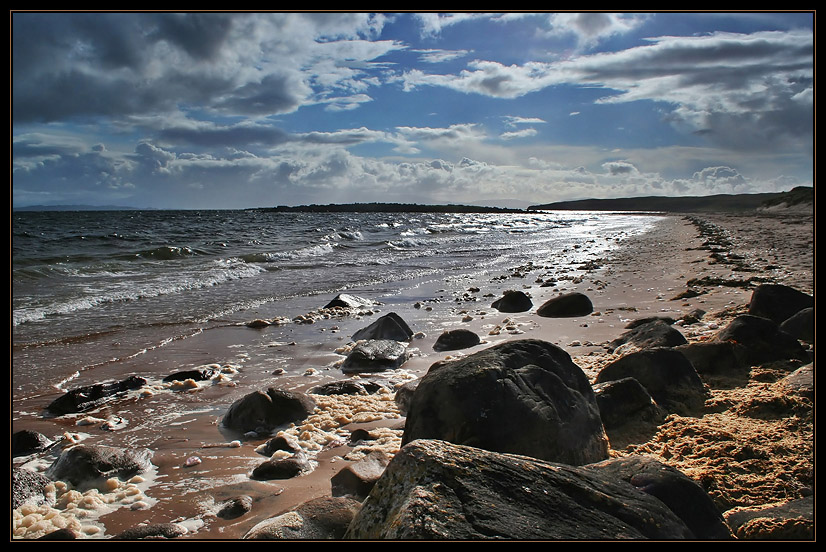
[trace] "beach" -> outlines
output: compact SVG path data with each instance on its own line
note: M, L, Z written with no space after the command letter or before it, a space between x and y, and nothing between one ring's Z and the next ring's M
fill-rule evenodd
M58 508L24 506L13 513L13 537L38 538L63 524L81 538L107 538L139 525L174 524L181 528L180 539L239 540L260 522L289 511L308 500L331 495L331 477L376 449L392 457L401 445L405 419L394 397L397 388L424 375L433 363L455 359L510 340L539 339L562 347L590 380L620 354L606 347L633 320L655 316L679 319L698 309L704 311L697 321L675 325L690 344L708 340L747 308L755 288L762 283L782 284L814 295L814 215L776 212L742 214L650 215L650 229L640 234L599 236L614 243L608 247L586 238L571 244L564 256L553 252L524 258L519 264L469 269L410 280L401 288L391 281L356 287L347 293L370 296L380 304L339 313L322 308L333 296L309 296L294 303L305 314L284 316L263 304L242 311L246 320L268 319L267 326L227 325L180 339L121 362L108 376L118 380L150 365L155 373L173 373L191 365L211 366L222 375L209 381L149 386L97 411L63 417L46 417L39 414L60 392L45 391L14 413L13 431L27 429L73 441L152 450L152 470L131 482L110 483L112 488L69 495L58 485ZM776 504L813 495L814 463L813 399L789 397L776 383L807 363L792 361L753 368L745 381L706 378L711 395L701 416L669 415L661 425L608 433L611 457L644 453L675 467L703 486L722 511ZM267 458L256 451L269 437L252 437L222 428L221 421L230 405L248 393L270 387L312 394L317 408L307 419L283 428L283 433L299 442L313 464L313 471L290 479L255 480L249 474ZM341 369L353 333L391 311L406 321L415 333L408 346L409 359L397 370L348 377ZM555 296L574 292L586 294L595 308L587 316L548 318L536 316L536 308ZM323 384L344 379L381 382L382 390L370 395L314 395L311 390ZM432 347L443 331L462 328L480 335L481 344L457 351L435 352ZM528 293L535 307L525 312L502 313L490 305L510 289ZM250 510L230 520L216 515L222 503L239 496L251 497ZM60 446L25 459L27 467L42 471ZM67 388L95 381L93 375L81 373ZM349 436L358 429L368 430L371 439L353 442ZM124 429L104 424L120 418L129 422ZM775 407L770 416L753 414L766 405ZM752 451L749 462L736 455L746 446ZM58 515L70 521L52 522Z

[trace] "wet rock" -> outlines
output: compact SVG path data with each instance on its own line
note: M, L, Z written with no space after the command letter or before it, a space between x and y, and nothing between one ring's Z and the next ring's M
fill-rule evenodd
M390 460L389 456L381 450L371 452L362 459L343 468L331 478L332 496L351 496L361 500L366 498L375 483L381 476Z
M788 286L777 284L765 284L759 286L753 293L750 300L748 314L770 319L779 324L786 320L801 310L814 306L814 297Z
M341 367L344 373L378 372L400 368L406 362L408 355L405 344L395 340L387 339L374 339L358 343L348 355Z
M778 381L776 385L786 390L787 392L805 397L814 400L814 364L810 363L796 370L791 374Z
M51 532L44 535L36 540L47 541L54 541L75 540L79 538L79 535L69 528L63 528Z
M11 448L13 457L24 456L43 451L50 447L54 441L39 433L31 430L21 430L13 434Z
M741 540L783 541L814 540L815 536L814 525L814 498L810 496L801 499L793 500L781 505L760 506L751 508L735 508L725 513L726 520L737 538Z
M113 537L113 540L145 540L168 539L180 537L184 535L188 532L183 526L173 523L163 523L159 524L141 525L126 530Z
M609 344L609 350L613 351L624 345L628 345L636 349L644 349L658 347L672 347L688 343L680 331L672 327L668 321L661 319L650 319L633 326L626 332L616 339L612 340Z
M750 367L773 361L789 359L808 360L808 356L798 340L781 330L777 324L770 319L749 315L740 315L733 320L713 338L713 342L723 342L728 341L735 344L738 353Z
M395 402L399 408L402 415L406 417L413 396L421 380L418 379L407 382L397 389L394 398Z
M593 306L591 300L584 294L577 292L573 292L555 297L547 301L536 310L537 315L544 317L555 318L559 318L585 316L593 312Z
M171 374L165 377L162 381L167 383L177 381L185 381L190 379L196 381L206 381L210 380L221 372L214 368L201 368L199 369L195 369L182 371Z
M48 499L45 493L45 488L52 480L40 473L24 468L14 468L12 471L11 490L12 506L15 509L26 503L30 503L37 506L44 505L53 505L53 500Z
M418 440L404 446L390 463L351 523L345 538L358 539L480 540L485 539L582 540L726 538L727 529L711 500L698 485L676 470L647 457L640 458L636 464L620 463L622 458L579 467L458 445L439 440ZM683 519L667 495L665 502L652 493L666 494L661 487L679 488L692 508L701 509L701 514L689 513L691 519ZM644 487L633 485L630 480L640 474L647 477ZM654 480L661 474L663 483Z
M352 337L353 341L366 340L393 340L402 342L408 341L413 337L414 333L405 321L395 313L391 312L381 317L368 326L356 332Z
M46 472L47 476L54 480L65 481L71 483L77 487L81 487L94 484L100 480L115 477L125 480L142 473L149 471L152 467L151 461L153 454L152 450L140 448L121 448L99 445L90 445L80 444L64 450Z
M727 342L697 342L678 346L674 349L685 355L699 374L704 375L741 375L748 372L749 367L738 353L734 343Z
M814 308L810 307L801 310L784 321L780 325L780 329L798 339L807 343L814 344L814 338L815 325L814 316Z
M374 306L376 303L371 300L357 296L348 294L340 294L324 306L325 309L337 308L356 309Z
M341 381L336 381L314 387L310 391L311 394L322 395L366 395L375 393L384 387L376 383L367 381L343 380Z
M290 479L311 472L313 468L308 458L302 452L290 457L265 461L254 469L252 473L252 478L258 480L273 480Z
M604 428L609 429L616 428L628 423L655 422L664 419L665 413L654 401L646 389L635 379L630 377L593 385Z
M602 383L628 378L634 378L645 388L658 405L670 412L687 415L703 407L708 392L696 371L685 355L673 349L665 348L654 348L631 353L620 358L602 369L596 377L595 383Z
M300 446L295 439L286 435L279 435L274 437L256 449L258 453L269 457L279 451L286 451L292 453L297 452L301 450Z
M266 392L257 391L249 394L236 401L230 406L221 423L224 427L242 432L257 431L262 428L266 430L272 430L280 426L305 419L315 408L315 402L308 396L302 393L272 388L268 388Z
M99 407L108 402L123 396L126 392L143 387L148 382L143 378L136 376L132 376L120 382L96 384L71 390L55 400L47 406L47 411L58 416L74 413L84 412Z
M402 444L418 439L438 439L499 452L508 452L573 464L582 464L602 460L608 456L608 445L595 397L587 377L564 350L552 344L537 340L515 340L491 347L455 361L434 364L420 381L408 410Z
M456 329L454 330L446 331L441 334L433 346L434 351L441 352L455 350L459 350L472 347L481 343L480 337L475 333L466 329Z
M253 503L252 498L246 495L233 498L223 503L217 513L217 517L228 520L237 518L251 511Z
M524 292L517 290L510 290L504 292L503 296L499 299L493 302L492 307L502 312L510 313L525 312L530 310L533 306L531 299Z
M260 319L255 319L245 324L248 328L258 329L270 326L270 322L266 320Z
M358 501L348 497L321 497L301 504L294 510L266 520L253 527L243 538L255 540L338 540L343 537L347 528L361 505Z

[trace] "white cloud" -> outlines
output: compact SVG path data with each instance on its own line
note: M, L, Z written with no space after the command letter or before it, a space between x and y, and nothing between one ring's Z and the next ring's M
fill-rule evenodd
M515 131L505 132L500 135L501 138L506 140L529 137L537 135L537 130L532 128Z

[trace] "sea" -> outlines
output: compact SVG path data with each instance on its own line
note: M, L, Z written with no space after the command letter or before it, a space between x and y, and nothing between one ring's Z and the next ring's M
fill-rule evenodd
M578 212L411 213L407 212L367 213L279 212L264 210L123 210L119 211L16 211L12 212L11 323L12 345L12 389L15 400L72 387L85 378L94 382L108 379L110 367L161 352L172 343L179 345L214 328L241 326L251 319L280 317L288 321L312 308L320 308L338 293L351 293L385 302L414 302L422 283L469 274L493 276L512 267L534 262L561 269L609 254L623 239L650 230L658 218L645 214ZM588 259L579 254L587 243Z

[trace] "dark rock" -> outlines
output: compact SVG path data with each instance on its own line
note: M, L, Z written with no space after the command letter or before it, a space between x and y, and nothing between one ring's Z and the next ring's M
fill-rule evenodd
M47 541L54 541L75 540L79 538L79 535L75 533L72 529L67 528L63 528L51 532L44 535L36 540Z
M269 457L279 451L285 451L293 453L301 450L299 444L294 438L283 435L279 435L268 440L263 446L256 449L258 453Z
M360 441L364 441L373 440L374 438L367 429L359 428L351 432L349 441L352 444L356 443Z
M740 315L733 320L714 337L713 342L722 342L729 341L736 344L737 352L750 367L773 361L790 359L807 360L808 356L798 340L782 331L776 323L769 319L750 315Z
M609 350L615 350L624 345L628 344L636 348L641 349L660 347L673 347L679 345L686 344L687 341L680 331L674 328L667 322L661 319L654 319L645 321L622 334L619 338L615 339L609 343Z
M690 312L684 315L680 319L684 324L688 325L693 324L699 322L703 318L706 313L703 309L695 309Z
M264 462L255 468L252 473L252 478L258 480L288 479L311 472L313 468L311 463L304 454L299 453L291 457L275 460L269 460Z
M113 540L141 540L170 539L179 537L184 535L188 532L183 526L173 523L160 523L162 524L141 525L126 530L112 537Z
M409 341L412 337L414 333L405 321L395 313L391 312L381 317L368 326L356 332L352 337L354 341L363 340L382 340Z
M269 387L266 393L259 391L251 393L233 403L229 408L222 421L222 425L227 428L243 432L256 431L260 428L271 430L288 423L296 422L304 419L315 410L315 402L308 396L302 393L282 390Z
M433 346L433 349L438 352L457 350L473 347L481 343L479 336L475 333L466 329L457 329L446 331L441 334Z
M163 382L184 381L190 379L196 381L206 381L211 379L219 373L219 370L212 368L203 368L201 369L195 369L182 371L171 374L167 376L162 380Z
M727 342L697 342L678 346L674 349L685 355L699 374L704 375L736 375L748 372L749 368L738 353L735 344Z
M402 444L418 439L438 439L499 452L508 452L573 464L583 464L602 460L608 456L608 445L595 397L587 377L564 350L552 344L537 340L515 340L491 347L455 361L435 364L421 380L408 410Z
M30 430L22 430L12 434L12 443L11 448L13 457L24 456L43 451L50 447L54 443L49 438L37 432Z
M402 415L406 417L413 396L421 380L418 379L407 382L396 390L394 400L399 408Z
M749 305L748 314L770 319L779 324L786 320L801 310L814 306L814 300L812 296L790 287L777 284L765 284L759 286L753 293Z
M692 413L702 408L707 397L707 391L701 379L685 355L673 349L665 348L654 348L631 353L620 358L602 369L597 376L595 383L602 383L632 377L642 384L657 404L668 411L684 415Z
M351 523L345 538L366 539L478 540L483 539L543 540L583 540L724 538L725 526L720 520L712 501L695 483L675 470L650 458L640 458L638 466L613 466L619 459L578 467L458 445L439 440L417 440L403 447L390 463ZM688 505L702 508L702 513L690 513L691 519L685 521L669 504L629 482L637 474L656 476L662 473L668 474L665 485L657 485L653 477L645 481L655 493L667 486L679 487L689 495ZM704 523L697 518L711 520Z
M665 317L655 316L653 317L648 317L636 319L626 324L625 329L634 329L652 322L660 321L668 325L673 325L676 321L670 317Z
M604 427L610 429L619 427L627 423L648 422L655 422L664 419L665 413L653 400L647 390L635 378L624 378L618 380L595 384L594 389Z
M100 479L116 477L124 480L151 469L153 452L148 449L126 448L118 448L100 445L90 445L80 444L64 450L46 472L47 476L55 480L70 482L77 487L94 484Z
M492 307L502 312L510 313L525 312L530 310L533 306L531 299L523 292L518 290L510 290L504 292L503 296L499 299L493 302Z
M814 308L810 307L801 310L784 321L780 325L780 329L799 340L812 344L814 343L814 329L815 325L814 316Z
M217 517L228 520L237 518L249 512L252 508L253 502L250 496L243 495L238 497L233 498L223 503L217 513Z
M260 319L256 319L247 323L246 326L254 329L258 329L270 326L270 322L266 320Z
M366 498L375 483L381 476L390 460L389 456L382 451L378 450L371 452L362 459L343 468L331 478L332 496L352 496L360 500Z
M555 318L586 316L593 312L593 306L591 300L584 294L577 292L573 292L555 297L547 301L536 310L537 315L544 317Z
M812 496L790 501L784 504L749 508L736 508L725 513L726 520L737 538L741 540L768 540L775 541L788 540L792 541L803 540L814 540L814 500Z
M341 308L354 309L370 307L376 304L374 301L360 297L348 294L340 294L323 307L326 309L335 308Z
M12 502L12 508L15 509L26 503L31 503L38 506L45 504L52 505L45 495L45 488L52 480L40 473L24 468L14 468L12 471L11 490Z
M322 497L311 500L300 505L294 510L266 520L253 527L243 538L257 540L338 540L343 537L351 521L362 504L358 501L348 497Z
M357 343L341 366L342 372L347 373L378 372L396 369L402 366L408 357L406 346L399 341L388 339L375 339Z
M380 390L382 386L376 383L367 381L343 380L341 381L335 381L312 388L309 393L319 395L366 395L374 393Z
M47 406L47 410L52 414L59 416L72 413L84 412L100 406L123 395L128 391L138 389L147 383L145 379L137 376L131 376L125 380L118 382L91 385L72 390L59 397Z
M790 393L802 396L814 400L814 363L809 363L777 382L777 385L785 389Z

